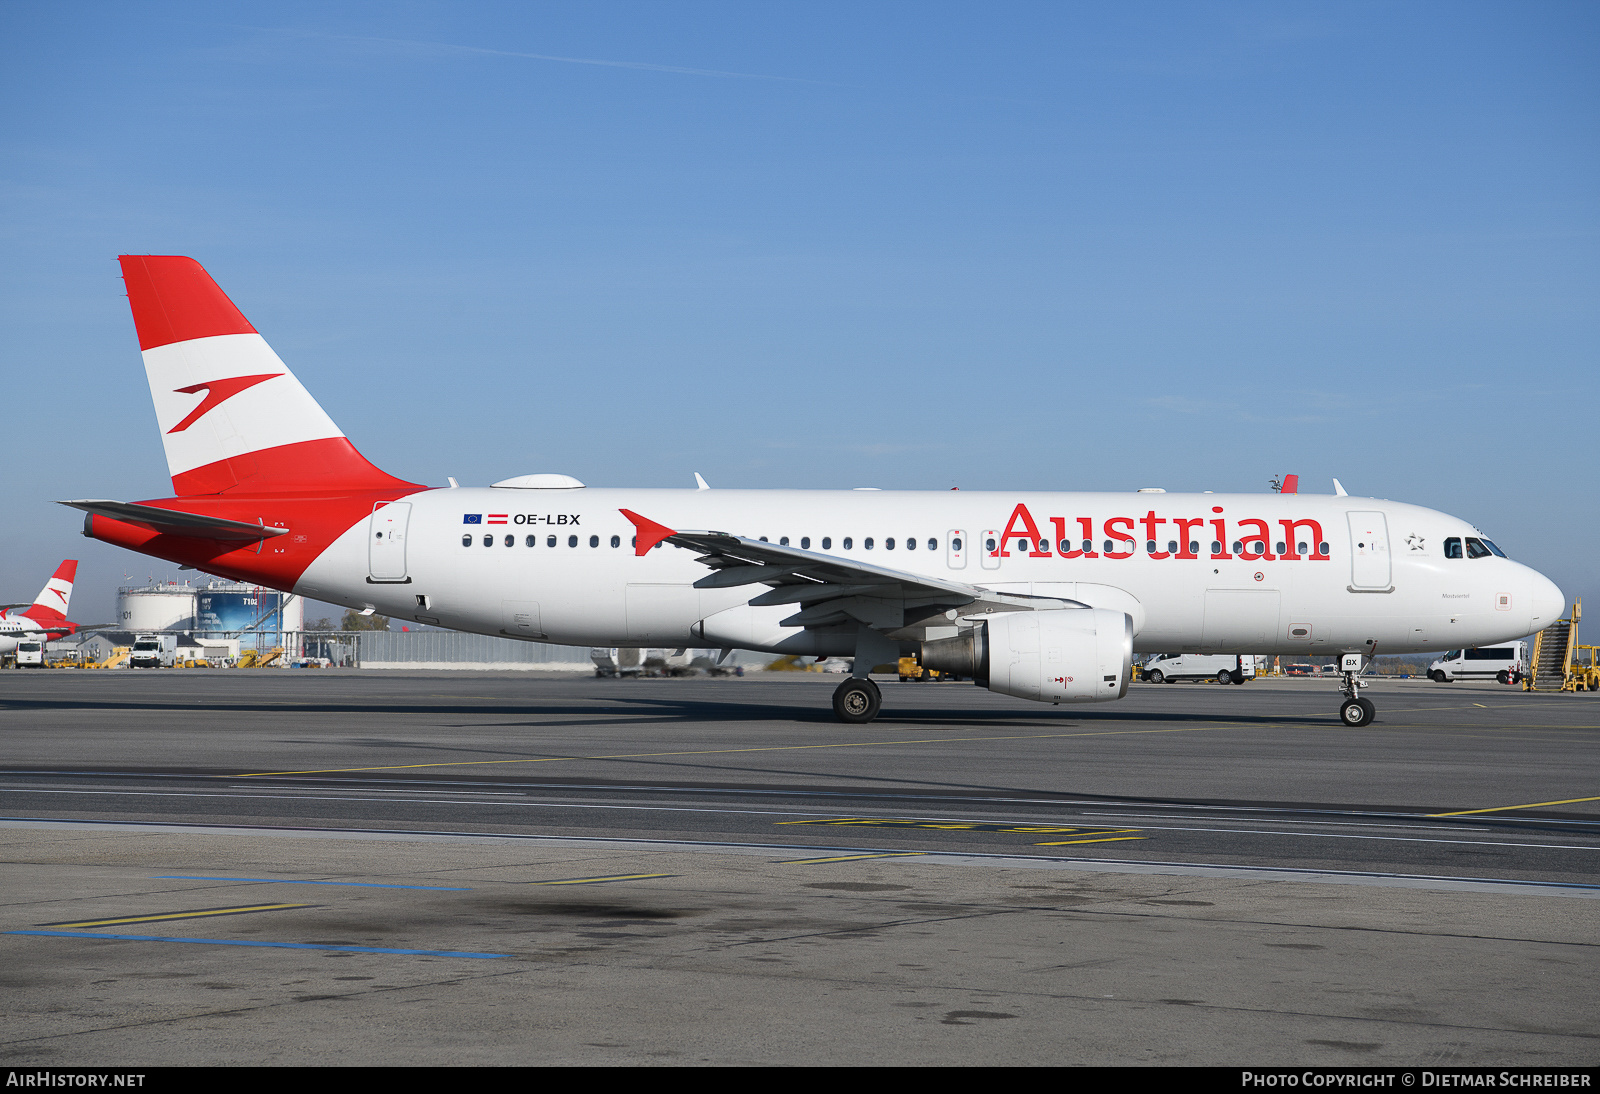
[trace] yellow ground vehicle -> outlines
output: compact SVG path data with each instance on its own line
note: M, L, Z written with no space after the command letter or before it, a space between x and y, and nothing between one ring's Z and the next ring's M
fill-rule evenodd
M915 656L900 657L896 666L900 681L927 681L950 680L956 678L949 673L923 668Z

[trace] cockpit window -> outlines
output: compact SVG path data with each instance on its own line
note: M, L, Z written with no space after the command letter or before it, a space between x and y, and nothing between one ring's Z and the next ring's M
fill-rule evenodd
M1457 537L1449 537L1444 542L1444 554L1447 559L1458 559L1463 557L1461 539Z
M1482 541L1490 550L1495 555L1502 558L1508 558L1505 554L1494 542L1484 539Z
M1465 540L1468 557L1472 559L1491 557L1491 552L1479 538L1469 537Z

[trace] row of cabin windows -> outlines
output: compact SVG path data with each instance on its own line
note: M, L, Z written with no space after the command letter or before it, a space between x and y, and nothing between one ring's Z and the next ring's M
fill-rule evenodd
M904 550L917 550L919 542L915 537L906 537L903 542ZM940 548L938 538L928 537L925 548L929 551L936 551ZM825 551L833 549L833 537L821 537L820 548ZM854 549L854 537L844 537L841 541L841 547L844 551ZM884 550L895 550L897 545L896 537L889 537L883 540ZM811 549L812 537L804 536L799 539L799 548L806 550ZM875 537L866 537L862 542L863 549L870 550L875 548L876 542ZM778 544L785 546L790 546L790 536L779 537ZM961 539L957 538L952 541L952 547L958 552L961 548ZM761 542L769 542L768 537L760 536Z
M1063 555L1079 550L1085 553L1093 553L1094 541L1085 539L1080 542L1062 539L1057 546ZM1234 554L1249 552L1259 554L1266 554L1266 541L1234 541L1231 548ZM1103 541L1103 552L1107 554L1131 549L1125 545L1129 542L1108 540ZM1032 553L1035 549L1030 539L1017 539L1014 550L1019 553ZM1049 553L1050 541L1040 538L1037 542L1037 553ZM1179 554L1179 541L1168 541L1165 549L1168 554ZM1296 544L1296 555L1309 555L1309 544L1303 541ZM1199 541L1189 541L1187 554L1198 555L1201 546ZM1150 540L1145 543L1146 552L1153 555L1159 551L1157 541ZM1210 545L1211 554L1216 555L1223 553L1223 544L1213 540ZM1317 544L1317 553L1322 556L1328 556L1331 550L1326 542ZM1279 540L1275 545L1277 555L1285 555L1287 544ZM996 548L995 540L990 538L985 541L985 549L992 554Z
M494 534L485 534L481 537L483 547L494 547L496 538ZM588 547L597 548L601 545L601 536L591 534L588 538ZM568 535L566 545L571 549L579 546L580 537L576 535ZM512 548L516 543L516 536L508 534L503 537L503 546ZM538 535L526 535L525 546L535 548L538 544ZM549 534L546 538L546 546L552 548L558 546L558 536ZM473 545L474 538L472 534L463 534L462 539L462 547L469 547ZM613 534L609 539L609 547L616 548L621 547L621 537ZM632 540L630 546L636 545L636 540Z
M1491 544L1486 548L1480 540L1468 538L1467 543L1470 558L1484 557L1490 553L1505 556ZM1265 554L1265 541L1235 541L1232 545L1233 554L1244 553L1246 546L1251 553ZM1075 541L1063 539L1057 544L1061 553L1066 555L1076 549L1089 553L1093 551L1093 540L1083 540L1080 547L1074 547ZM1446 557L1461 558L1460 539L1448 539L1446 543ZM1017 539L1015 548L1018 553L1032 553L1035 549L1031 539ZM1102 545L1106 554L1117 552L1123 541L1106 540ZM494 547L496 536L492 533L481 536L483 547ZM904 541L905 550L917 550L919 541L913 537L907 537ZM1050 541L1041 538L1037 543L1037 551L1044 554L1050 550ZM928 537L925 548L930 552L938 550L938 538ZM886 550L896 550L896 538L887 536L882 544ZM820 546L823 551L832 550L832 537L821 537ZM569 548L578 548L580 539L578 535L569 535L566 542ZM526 535L525 544L529 548L538 546L538 535ZM951 549L959 553L963 546L960 536L951 539ZM875 548L875 538L865 537L861 546L868 551ZM507 533L503 538L504 547L515 547L516 537ZM1200 542L1192 540L1188 545L1188 554L1199 554ZM1323 557L1329 555L1329 545L1324 542L1317 545L1317 553ZM553 548L558 545L558 537L554 534L546 536L546 547ZM996 550L996 540L991 537L985 540L985 550L992 553ZM1213 556L1222 553L1223 544L1213 540L1210 545ZM471 533L462 535L462 547L472 547L474 538ZM1178 541L1168 541L1166 549L1169 554L1178 554ZM598 548L601 543L601 536L589 535L588 546ZM841 547L845 550L853 550L853 537L843 537ZM1307 555L1309 546L1305 541L1296 544L1298 555ZM608 546L615 548L621 547L621 536L611 535ZM1157 541L1146 541L1146 553L1157 554ZM1280 541L1275 544L1277 554L1285 555L1287 543ZM800 537L801 549L810 549L811 537ZM790 539L786 536L779 539L780 545L789 546ZM636 546L636 538L630 538L630 546Z

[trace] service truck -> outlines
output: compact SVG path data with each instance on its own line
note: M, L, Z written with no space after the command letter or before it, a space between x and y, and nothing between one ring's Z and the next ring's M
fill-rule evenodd
M170 668L176 665L177 634L137 634L129 659L130 665L135 668Z

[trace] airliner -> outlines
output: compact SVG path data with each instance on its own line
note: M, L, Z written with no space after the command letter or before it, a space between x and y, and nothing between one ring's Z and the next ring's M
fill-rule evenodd
M600 489L553 471L512 476L484 488L428 487L394 477L369 464L199 263L184 256L122 256L122 270L175 495L146 501L78 500L86 536L209 573L420 623L522 640L589 646L687 646L854 659L853 671L832 696L835 715L846 723L871 721L883 702L870 670L907 654L1005 695L1051 704L1113 701L1127 694L1136 650L1340 656L1344 723L1363 727L1375 716L1359 675L1374 655L1494 644L1539 630L1561 615L1562 591L1461 519L1420 506L1344 495L1129 492L762 490L688 489Z
M0 655L15 654L20 642L26 640L47 641L77 632L80 626L66 620L78 564L77 560L64 560L32 603L5 605L0 611Z

